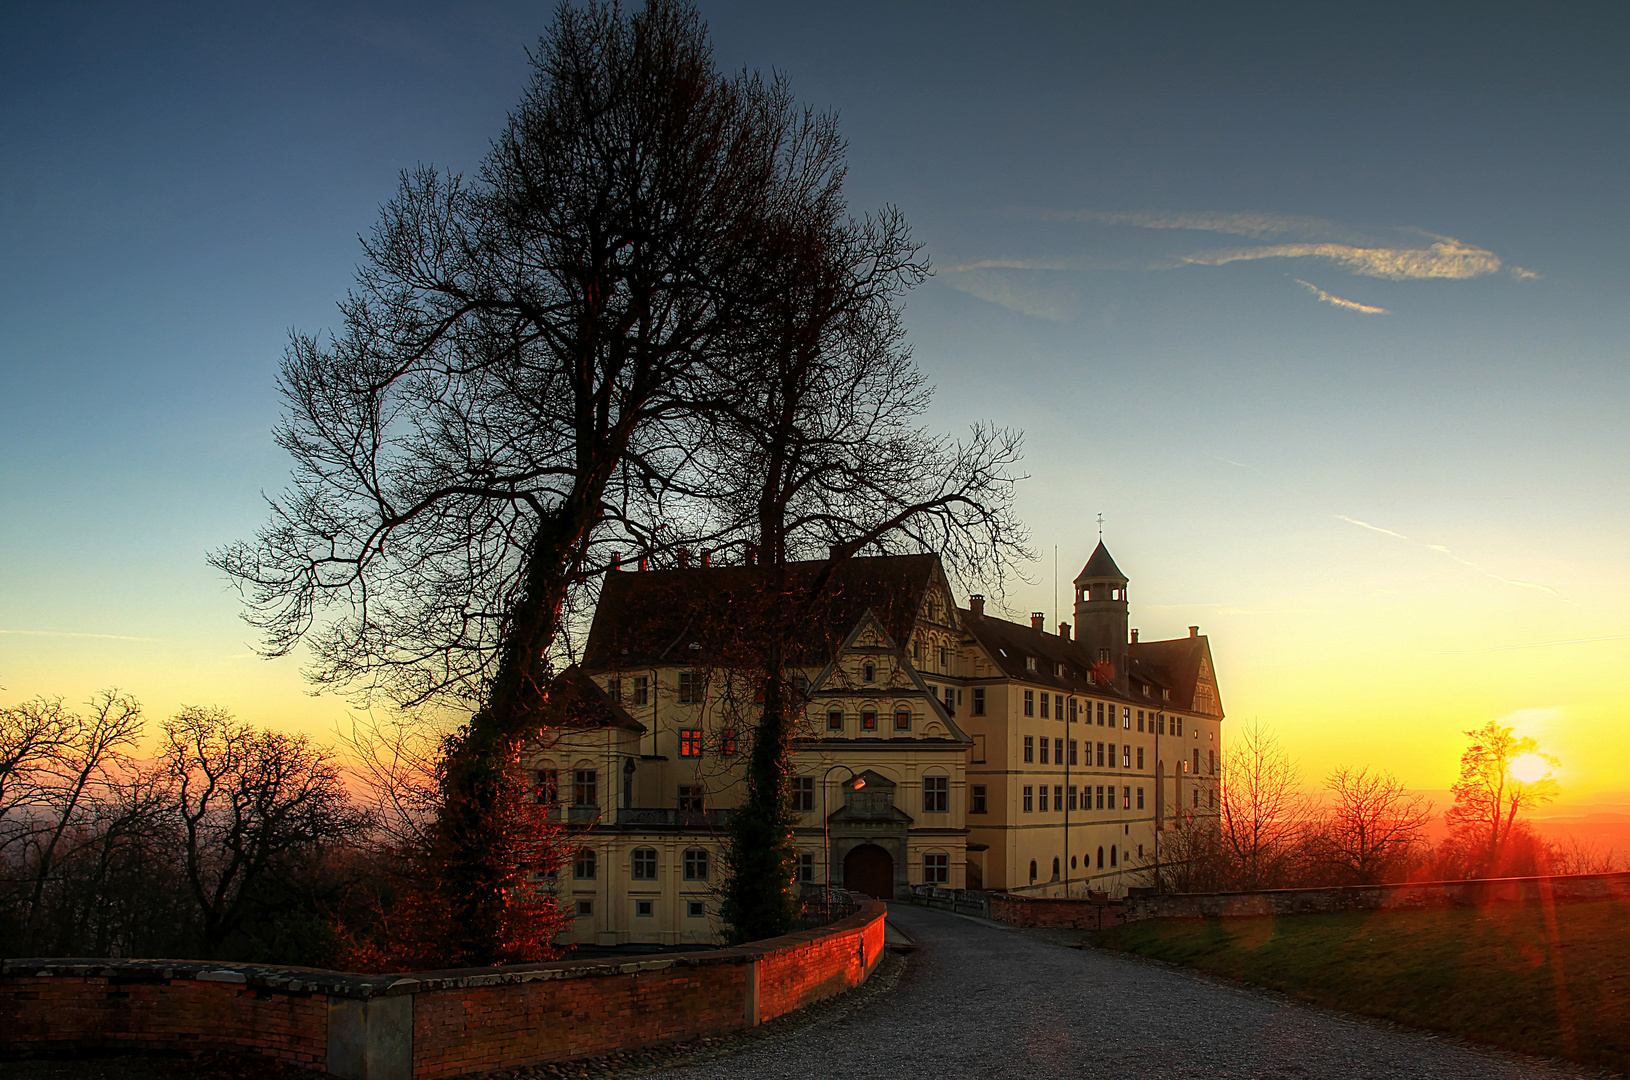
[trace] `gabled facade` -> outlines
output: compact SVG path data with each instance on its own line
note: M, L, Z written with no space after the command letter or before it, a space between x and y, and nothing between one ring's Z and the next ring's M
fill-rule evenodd
M1043 895L1124 890L1138 867L1155 859L1162 830L1177 813L1215 814L1222 711L1207 640L1193 627L1188 638L1142 643L1127 628L1127 581L1101 544L1077 580L1076 619L1086 638L1046 631L1039 615L1026 626L985 614L980 596L959 608L936 556L853 558L831 570L821 563L794 564L780 594L761 567L704 567L609 574L580 667L560 677L568 692L549 741L530 754L542 799L554 799L574 829L579 855L558 886L578 917L567 940L605 945L702 943L718 940L722 854L729 812L743 800L746 742L763 694L744 658L755 622L810 594L813 575L830 573L818 607L798 611L787 658L797 717L792 763L800 880L893 897L921 884L997 889Z

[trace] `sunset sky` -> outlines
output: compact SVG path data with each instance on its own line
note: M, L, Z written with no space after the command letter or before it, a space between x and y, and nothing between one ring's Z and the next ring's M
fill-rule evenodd
M1560 757L1567 804L1630 803L1624 764L1630 658L1630 5L1248 5L704 3L722 66L782 70L803 102L839 111L849 141L851 206L900 205L937 268L908 306L917 359L940 389L933 423L954 430L980 417L1027 431L1021 509L1046 557L1007 590L1010 612L1053 611L1055 544L1063 605L1099 530L1130 580L1133 620L1147 638L1179 635L1195 622L1210 636L1229 717L1271 725L1315 780L1339 764L1378 764L1420 789L1448 787L1466 729L1502 718ZM10 13L0 46L0 616L0 702L122 686L159 719L185 704L223 704L250 721L328 735L348 712L342 699L309 696L295 660L264 663L207 551L253 532L288 466L271 441L277 364L288 329L333 326L365 232L402 170L420 162L470 172L529 77L524 50L548 24L548 4L37 5Z

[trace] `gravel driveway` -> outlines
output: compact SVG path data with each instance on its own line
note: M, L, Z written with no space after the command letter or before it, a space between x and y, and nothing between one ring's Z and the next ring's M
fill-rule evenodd
M1157 1078L1498 1078L1508 1080L1588 1075L1460 1045L1422 1033L1346 1018L1269 995L1103 952L1060 947L1006 928L894 903L888 917L918 942L899 987L835 1024L760 1042L728 1057L643 1074L679 1080L722 1078L972 1078L1150 1080Z

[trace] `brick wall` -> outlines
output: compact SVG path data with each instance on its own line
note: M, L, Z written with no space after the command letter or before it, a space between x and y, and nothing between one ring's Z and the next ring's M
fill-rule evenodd
M726 950L666 955L629 962L588 961L371 977L301 969L154 961L11 960L0 967L0 1055L212 1051L265 1055L357 1080L436 1080L461 1074L583 1057L724 1033L774 1018L864 982L883 953L886 906L867 900L856 914L829 926Z
M1102 929L1121 924L1123 920L1123 905L1118 901L1102 905L1083 898L1039 898L993 893L989 901L990 918L1014 926L1032 928Z
M1530 903L1568 902L1612 898L1630 898L1630 873L1403 883L1384 885L1198 894L1131 895L1126 902L1126 919L1235 917L1361 910L1473 906L1501 903Z

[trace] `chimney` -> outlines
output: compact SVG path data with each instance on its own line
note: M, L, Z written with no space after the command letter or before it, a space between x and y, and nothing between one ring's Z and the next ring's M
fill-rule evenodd
M1197 638L1199 635L1199 628L1196 624L1189 627L1189 634L1190 638Z
M974 594L969 597L969 610L972 616L976 618L982 618L984 614L984 598L982 594Z
M1139 630L1135 628L1130 631L1130 639L1132 644L1138 643L1139 637Z
M620 551L613 551L611 558L611 570L620 570L622 562L622 555Z
M1044 632L1045 618L1045 612L1031 612L1031 624L1033 629L1039 632Z
M1069 640L1071 636L1071 624L1068 622L1059 622L1058 634L1062 639Z
M681 547L676 549L677 566L682 569L688 568L689 562L689 552L688 548Z
M711 553L710 550L704 549L700 552L701 558L701 566L706 567L710 566Z
M638 570L643 573L647 568L647 557L642 555L638 561Z

